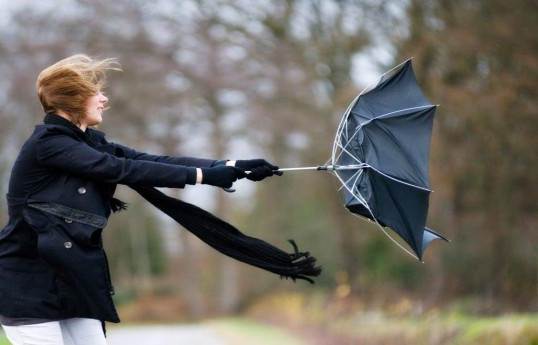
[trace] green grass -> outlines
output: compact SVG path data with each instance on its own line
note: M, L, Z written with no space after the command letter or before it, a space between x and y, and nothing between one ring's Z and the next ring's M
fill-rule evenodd
M487 316L471 313L465 308L454 307L436 308L425 310L418 309L415 302L406 298L374 308L358 298L339 299L332 296L321 294L279 293L260 300L251 306L246 315L257 320L275 320L275 315L279 315L278 320L283 329L292 325L293 330L304 329L315 335L314 340L321 339L320 344L327 339L335 339L324 343L344 343L376 345L386 344L413 345L420 344L455 345L538 345L538 313L516 314L505 314L494 316Z
M456 339L462 344L472 344L487 343L492 345L513 344L538 345L538 315L507 315L496 317L484 317L480 318L474 317L462 317L457 323L462 331Z
M240 345L252 344L261 345L272 345L276 344L283 345L306 345L306 343L288 332L280 328L251 321L246 319L238 318L228 318L224 319L213 320L206 323L218 336L229 344Z
M408 344L426 344L430 343L444 345L452 344L465 345L503 345L507 344L530 345L538 345L538 314L508 314L495 317L481 317L462 314L451 314L433 313L419 317L390 317L381 314L371 315L364 315L362 318L331 323L329 327L334 335L344 335L348 339L356 339L359 344L385 344L389 343ZM283 326L279 327L272 326L242 318L226 318L206 322L218 336L227 343L237 345L255 344L260 345L271 345L277 343L281 345L307 345L306 341L294 335Z
M538 315L506 315L495 317L482 317L463 315L442 315L436 314L417 317L389 317L385 315L379 314L374 317L367 317L345 322L336 323L331 325L332 333L346 333L350 338L360 339L363 343L376 344L383 344L398 339L399 344L425 344L429 343L442 344L475 345L479 344L498 345L512 344L525 345L538 345Z
M0 333L0 345L11 345L11 344L7 339L4 334Z

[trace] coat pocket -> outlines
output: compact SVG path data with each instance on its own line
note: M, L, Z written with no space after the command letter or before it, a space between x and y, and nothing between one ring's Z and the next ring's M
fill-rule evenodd
M23 212L25 219L32 227L38 235L38 242L43 239L46 242L54 243L56 246L61 245L68 250L75 244L82 246L99 246L101 242L101 236L102 228L106 223L106 219L86 212L68 208L58 208L56 204L42 203L34 203L27 206Z
M62 218L52 214L44 212L38 209L28 207L23 211L25 219L35 231L37 235L37 252L40 258L54 269L66 272L73 272L79 268L80 263L87 261L88 256L95 252L99 253L102 251L101 246L101 229L77 222L67 218Z

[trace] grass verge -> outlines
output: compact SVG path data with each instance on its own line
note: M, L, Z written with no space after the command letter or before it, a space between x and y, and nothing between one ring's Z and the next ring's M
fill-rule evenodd
M252 344L261 345L272 345L276 344L283 345L308 345L304 341L281 328L260 323L246 319L240 318L224 318L226 319L211 320L206 323L215 333L220 339L224 340L227 344L242 345Z
M308 345L327 345L331 344L348 345L383 345L390 344L409 345L413 344L446 345L456 344L461 345L538 345L538 313L521 314L509 313L491 316L470 313L463 310L448 308L431 308L426 310L420 306L420 302L403 299L394 303L373 307L362 300L350 298L341 299L322 295L305 295L296 293L270 295L251 306L246 316L261 322L265 322L285 328L308 339Z

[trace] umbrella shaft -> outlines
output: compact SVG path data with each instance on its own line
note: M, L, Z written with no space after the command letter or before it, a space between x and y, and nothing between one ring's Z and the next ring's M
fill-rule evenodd
M359 164L357 165L326 165L322 166L306 167L283 168L276 170L279 171L292 171L313 170L355 170L364 168L367 165L363 164Z
M316 166L312 167L302 167L286 168L282 168L275 171L283 171L281 172L288 171L293 171L310 170L327 170L325 169L320 169L321 166L315 167Z

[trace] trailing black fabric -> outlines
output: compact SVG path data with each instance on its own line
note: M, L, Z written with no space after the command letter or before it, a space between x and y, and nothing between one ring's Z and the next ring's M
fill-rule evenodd
M152 187L142 186L129 186L157 208L169 216L203 241L221 253L240 261L279 275L283 278L302 279L314 284L314 282L310 277L318 276L321 272L321 267L316 266L316 259L307 252L299 252L294 240L289 240L295 250L292 254L288 253L262 240L245 235L233 226L210 213L196 206L168 196Z
M127 203L123 202L123 201L116 198L111 197L109 200L109 204L112 211L115 213L119 212L123 210L126 210L128 206Z

